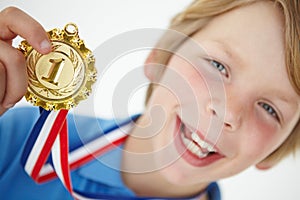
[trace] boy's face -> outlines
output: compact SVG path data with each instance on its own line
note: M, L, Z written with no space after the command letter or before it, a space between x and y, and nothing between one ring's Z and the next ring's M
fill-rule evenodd
M157 154L157 168L162 168L162 173L169 181L179 184L195 184L205 181L217 180L238 173L252 165L256 165L282 144L294 127L299 117L299 97L292 87L288 77L285 65L283 18L278 8L269 2L259 2L246 7L239 8L214 18L207 26L192 37L205 51L195 51L186 44L179 50L185 58L176 55L172 57L160 82L156 87L149 101L147 108L152 118L152 128L156 126L157 134L153 135L153 144Z

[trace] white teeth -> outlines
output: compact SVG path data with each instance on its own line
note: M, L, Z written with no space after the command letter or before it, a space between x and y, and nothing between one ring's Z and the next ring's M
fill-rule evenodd
M205 152L205 153L201 151L201 149L192 141L184 137L183 133L181 136L184 143L188 150L192 152L194 154L198 156L199 158L203 158L207 156L209 152Z
M200 146L204 149L208 150L210 152L216 152L216 151L213 147L213 146L206 142L200 139L200 137L194 132L192 132L191 136L193 140L194 141Z
M184 125L181 128L182 134L181 132L181 137L184 144L187 148L190 151L194 154L198 156L199 158L203 158L207 156L210 152L216 152L216 149L213 148L213 146L206 142L200 139L200 137L194 132L190 132L191 134L191 139L185 137L185 130L186 132Z
M210 152L216 152L216 150L211 146L210 146L206 149Z

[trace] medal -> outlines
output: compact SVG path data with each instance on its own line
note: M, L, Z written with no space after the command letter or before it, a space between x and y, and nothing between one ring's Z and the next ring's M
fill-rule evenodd
M52 45L52 51L46 55L39 54L27 41L22 41L19 48L24 54L26 61L28 77L28 87L25 96L26 100L36 106L39 106L41 113L39 118L32 129L24 147L21 162L25 170L35 181L39 183L47 181L53 177L53 173L56 174L68 191L73 195L73 191L70 176L70 166L68 142L67 118L68 110L74 107L82 100L86 99L91 92L91 86L96 80L97 73L94 66L95 60L91 51L85 47L83 40L79 38L77 25L70 23L61 30L56 28L48 32ZM51 151L51 163L47 163Z
M86 48L83 41L79 38L77 25L70 23L62 30L56 28L48 32L52 45L52 52L46 55L43 55L39 53L29 45L27 41L21 42L20 48L26 59L27 71L29 80L27 93L25 95L26 100L34 105L39 106L47 110L53 110L70 109L77 105L80 101L86 99L91 92L91 86L96 80L96 70L94 66L95 60L90 50Z

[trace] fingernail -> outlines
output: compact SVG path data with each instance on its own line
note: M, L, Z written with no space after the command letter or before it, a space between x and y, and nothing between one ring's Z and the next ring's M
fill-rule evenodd
M41 50L50 50L51 48L51 43L47 40L46 39L44 40L40 43L40 46Z

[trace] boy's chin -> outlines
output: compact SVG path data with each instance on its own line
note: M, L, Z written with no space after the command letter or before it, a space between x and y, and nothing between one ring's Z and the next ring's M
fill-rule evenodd
M188 181L188 176L185 175L184 171L177 167L178 166L172 165L161 170L161 175L170 183L174 185L178 185L178 186L182 185L186 185Z

